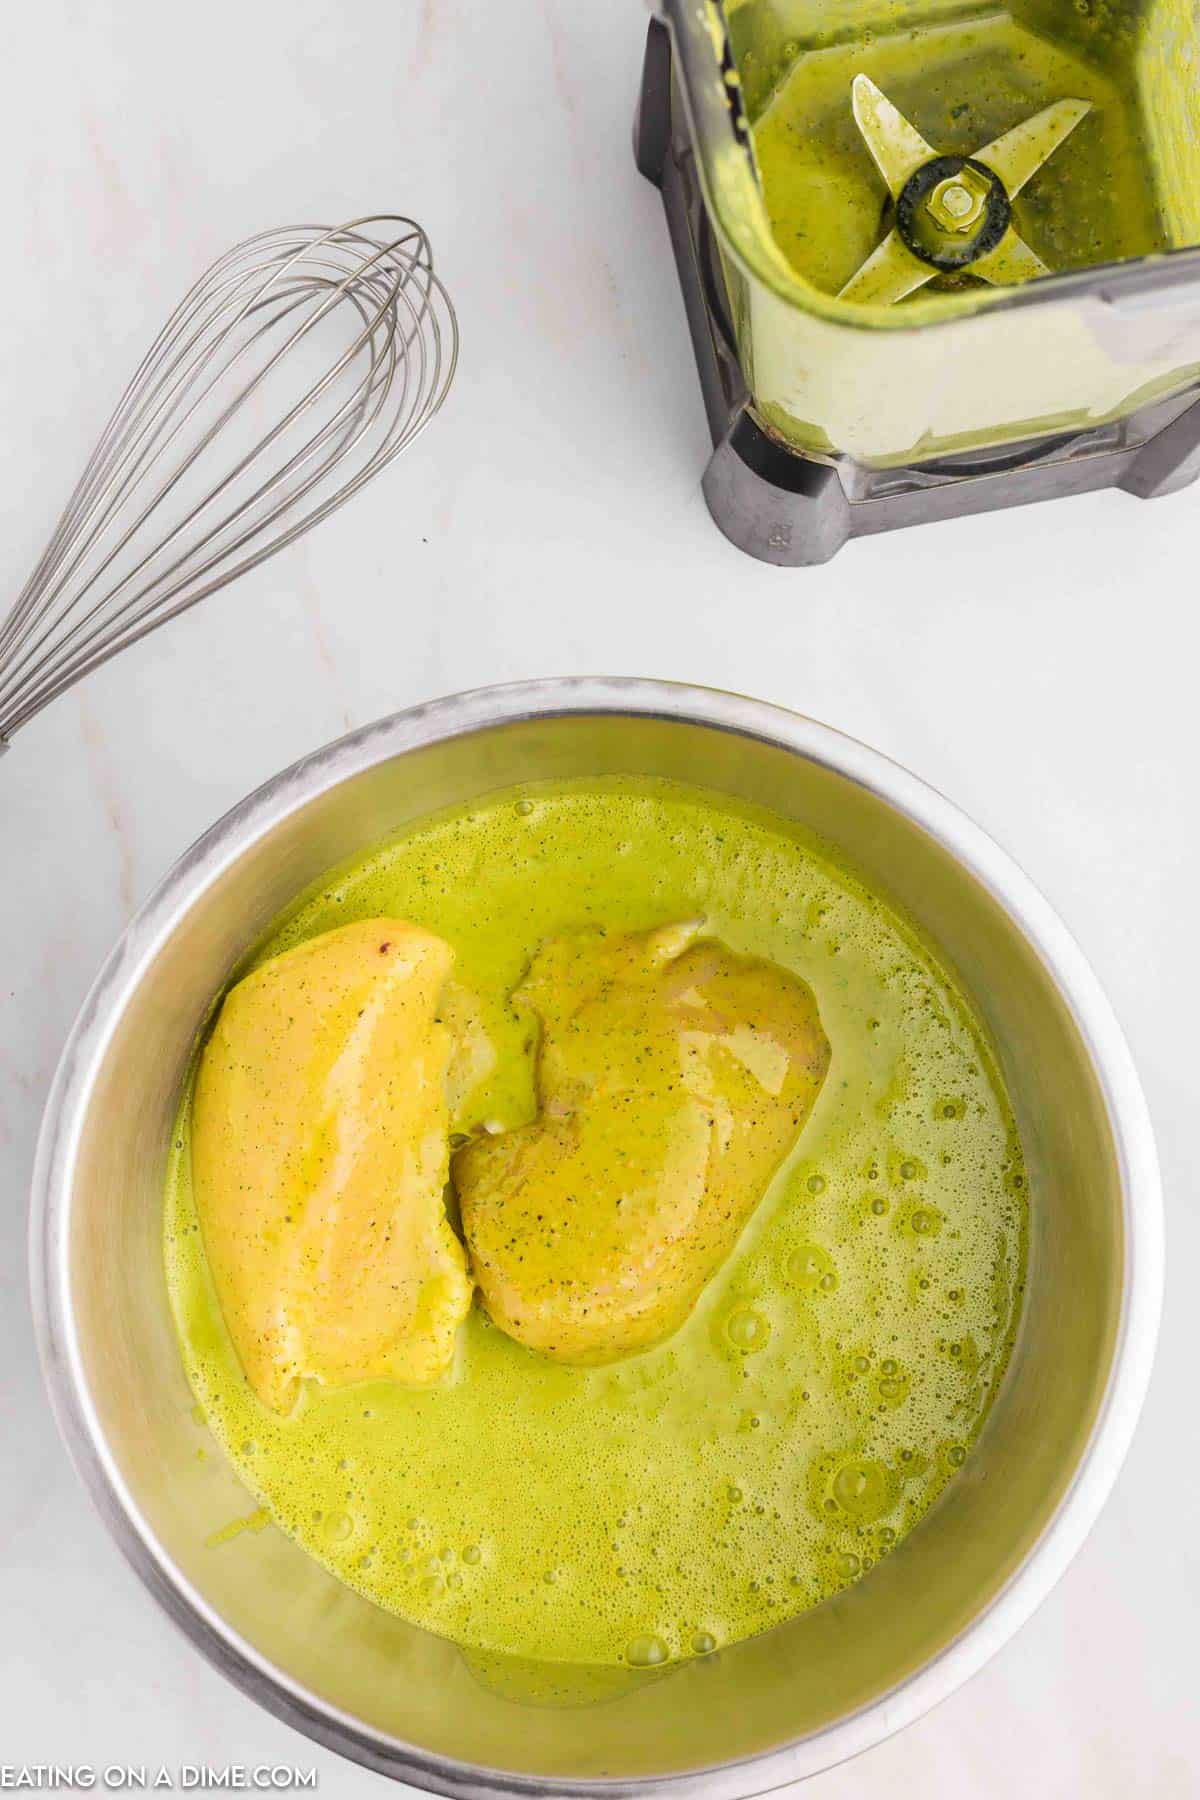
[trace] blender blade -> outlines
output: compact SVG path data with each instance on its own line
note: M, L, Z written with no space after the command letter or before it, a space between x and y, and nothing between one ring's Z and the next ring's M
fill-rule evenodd
M995 250L986 255L971 267L971 272L993 285L1012 285L1031 279L1047 275L1052 272L1011 227Z
M1012 285L1052 272L1021 237L1011 220L1011 201L1091 110L1089 102L1067 98L1044 108L967 158L937 153L870 78L860 72L852 83L852 109L860 134L887 187L898 222L840 291L839 298L861 304L892 305L944 274L962 272L993 285Z
M911 176L924 165L934 159L937 153L867 76L860 74L855 77L852 87L852 108L857 126L893 200L897 200Z
M840 292L839 298L863 304L891 305L923 286L933 278L936 271L910 251L897 231L892 230Z
M1089 102L1066 98L1049 106L1009 130L986 147L975 152L974 159L986 165L1001 181L1010 199L1015 198L1031 177L1091 110Z

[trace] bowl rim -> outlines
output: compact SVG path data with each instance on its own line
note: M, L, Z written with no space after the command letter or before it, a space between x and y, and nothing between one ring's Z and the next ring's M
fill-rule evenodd
M167 871L108 955L71 1028L49 1092L35 1156L30 1212L30 1290L39 1355L54 1414L76 1469L129 1564L190 1641L249 1696L315 1741L381 1773L469 1800L496 1795L671 1796L743 1800L834 1766L904 1728L968 1680L1030 1617L1077 1553L1109 1494L1129 1446L1150 1378L1161 1307L1164 1261L1161 1183L1150 1115L1127 1044L1105 993L1065 925L1012 857L949 800L891 759L834 729L779 706L720 690L634 677L560 677L472 689L396 712L305 756L249 794L206 831ZM1085 1045L1107 1107L1121 1183L1125 1252L1120 1310L1107 1384L1074 1473L1039 1537L996 1594L953 1640L888 1692L815 1732L755 1756L684 1773L640 1778L543 1778L470 1764L419 1749L328 1704L253 1648L184 1578L155 1536L109 1451L88 1384L71 1302L72 1173L91 1094L118 1020L152 960L209 886L265 834L313 799L372 767L445 740L523 721L590 714L652 718L755 738L849 779L909 818L977 879L1025 938L1058 988Z

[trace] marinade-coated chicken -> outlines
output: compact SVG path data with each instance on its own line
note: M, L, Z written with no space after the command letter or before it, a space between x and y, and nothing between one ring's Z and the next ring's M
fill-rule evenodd
M813 1110L831 1055L812 993L802 980L780 967L735 955L691 922L640 934L581 933L547 943L513 1000L537 1016L543 1029L538 1064L539 1117L521 1129L475 1139L455 1156L452 1170L475 1277L492 1320L522 1343L564 1363L603 1363L641 1350L674 1333L730 1250Z
M268 1408L288 1411L304 1377L336 1385L383 1377L418 1386L434 1381L448 1368L473 1292L464 1252L445 1216L444 1196L448 1167L447 1067L452 1043L437 1014L454 952L438 937L405 922L377 918L330 931L276 957L238 983L226 997L197 1073L192 1130L193 1183L206 1250L225 1320L247 1377Z

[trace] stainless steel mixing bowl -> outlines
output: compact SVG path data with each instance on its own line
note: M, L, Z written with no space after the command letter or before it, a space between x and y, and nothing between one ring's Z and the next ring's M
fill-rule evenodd
M958 1686L1025 1621L1075 1553L1108 1493L1127 1447L1150 1372L1162 1277L1161 1200L1151 1126L1129 1055L1108 1005L1065 928L1011 860L947 801L883 757L814 722L739 697L653 682L562 680L477 692L402 713L303 760L228 814L177 864L132 924L102 972L69 1039L50 1097L36 1165L32 1222L33 1288L47 1381L70 1450L120 1546L159 1601L196 1645L246 1691L312 1737L383 1772L447 1794L753 1795L824 1768L898 1730ZM818 830L922 924L966 984L995 1038L1024 1140L1031 1177L1031 1253L1025 1313L1009 1372L974 1455L933 1512L871 1576L807 1616L601 1705L556 1707L522 1705L472 1676L458 1651L351 1594L272 1527L210 1548L205 1541L250 1502L217 1456L205 1460L166 1305L160 1245L164 1155L196 1029L239 956L289 900L326 869L430 811L528 780L619 773L674 777L763 804Z

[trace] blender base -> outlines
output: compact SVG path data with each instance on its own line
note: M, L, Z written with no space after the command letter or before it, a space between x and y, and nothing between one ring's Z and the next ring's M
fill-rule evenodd
M756 558L782 566L810 566L828 561L849 539L923 523L1115 487L1145 500L1176 491L1200 477L1200 398L1194 388L1111 423L895 468L874 469L847 457L804 455L766 430L754 417L729 326L724 285L689 138L671 123L684 109L672 106L672 46L667 26L655 19L650 25L634 139L637 169L661 190L714 447L701 485L713 520L733 543Z

